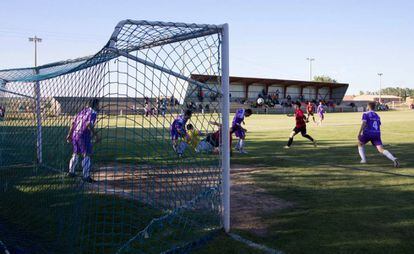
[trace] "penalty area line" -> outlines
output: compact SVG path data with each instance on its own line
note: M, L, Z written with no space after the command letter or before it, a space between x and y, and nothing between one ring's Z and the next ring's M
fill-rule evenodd
M229 236L233 239L237 241L245 244L252 248L263 251L264 252L270 254L284 254L284 252L270 248L264 245L260 244L254 242L244 238L239 235L232 233L228 233Z

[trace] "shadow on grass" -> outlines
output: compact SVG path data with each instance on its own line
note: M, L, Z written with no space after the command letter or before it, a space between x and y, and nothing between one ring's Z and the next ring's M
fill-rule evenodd
M272 195L296 203L294 208L263 215L263 219L269 226L268 235L259 237L244 231L240 233L256 241L289 253L412 253L414 249L414 176L414 155L411 144L405 143L385 147L401 159L402 168L395 169L389 160L377 152L375 148L368 146L367 151L369 164L360 165L356 145L349 142L321 142L319 148L314 148L306 140L302 141L300 136L290 150L283 150L284 142L272 141L248 142L249 156L237 155L232 160L235 165L259 165L251 176L258 185L264 188Z
M162 128L104 128L99 131L103 141L94 146L93 164L103 168L116 164L119 179L102 178L96 188L86 185L78 179L69 179L65 177L72 149L65 139L68 129L64 126L43 126L43 166L18 167L9 165L34 162L36 158L35 136L14 137L17 132L33 133L33 127L14 127L2 127L1 158L11 158L0 167L0 219L4 220L8 232L0 235L0 239L30 253L113 253L141 230L145 228L152 219L162 216L175 206L169 207L164 210L156 206L150 206L131 196L136 191L142 191L139 178L158 178L150 173L154 169L174 172L159 180L145 186L147 192L156 190L168 180L168 192L172 205L183 190L189 200L205 188L216 187L220 179L218 156L200 155L188 150L183 159L178 159L171 147L168 131ZM211 230L220 228L219 197L209 200L203 200L202 204L185 212L181 212L168 221L156 226L146 239L139 239L133 242L126 253L133 252L142 249L149 253L158 253L201 237ZM197 185L185 185L178 189L176 181L181 178L197 179ZM138 181L128 182L124 177L126 167L134 169ZM110 181L117 183L124 181L131 193L124 188L116 189L117 193L107 187ZM125 194L120 196L119 191Z

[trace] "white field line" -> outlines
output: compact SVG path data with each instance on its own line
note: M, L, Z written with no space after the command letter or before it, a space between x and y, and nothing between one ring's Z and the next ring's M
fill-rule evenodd
M233 239L240 242L245 244L252 248L263 251L264 252L268 254L284 254L282 251L273 249L261 244L256 243L242 237L238 235L233 233L229 233L228 235Z

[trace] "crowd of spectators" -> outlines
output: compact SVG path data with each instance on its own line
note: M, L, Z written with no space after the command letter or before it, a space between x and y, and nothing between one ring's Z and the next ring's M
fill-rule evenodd
M292 107L292 105L298 101L302 103L306 103L306 104L310 101L308 100L305 99L304 95L300 95L294 99L291 95L287 94L285 98L280 98L279 90L268 94L264 88L258 95L256 101L250 102L251 108L274 108L279 106L286 107ZM333 101L317 100L314 99L309 102L316 104L320 102L318 101L322 101L325 106L333 108L335 107L335 103ZM240 100L241 104L246 104L248 100Z
M165 116L168 106L172 107L175 106L179 105L179 101L173 96L169 97L159 97L155 99L155 102L151 101L151 99L147 97L144 97L144 116L148 117L149 116L156 116L160 115Z

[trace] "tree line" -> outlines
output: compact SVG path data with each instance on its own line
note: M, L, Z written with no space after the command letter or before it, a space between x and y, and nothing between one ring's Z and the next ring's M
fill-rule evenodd
M409 88L393 87L386 87L388 88L381 89L381 94L388 95L392 95L402 97L404 101L407 97L414 97L414 89ZM379 95L379 91L373 91L375 92L369 91L360 91L359 95L365 95L363 94L370 95Z

